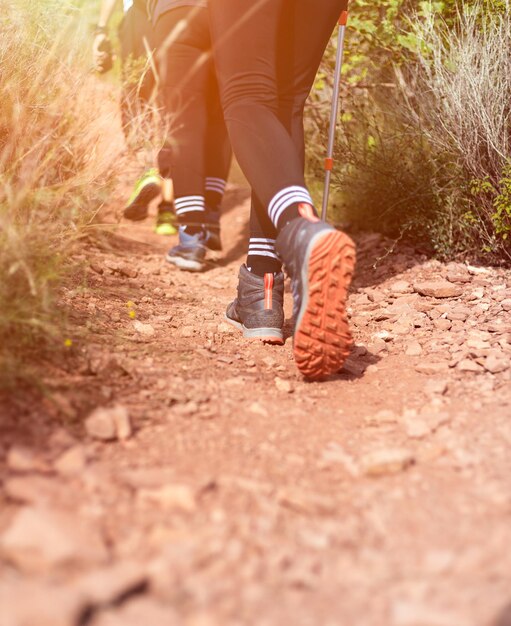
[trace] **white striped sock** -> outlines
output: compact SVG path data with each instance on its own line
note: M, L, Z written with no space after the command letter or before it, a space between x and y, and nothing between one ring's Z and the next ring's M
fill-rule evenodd
M217 193L221 195L224 195L227 182L223 179L214 177L206 177L205 184L205 191L210 192Z
M250 238L249 245L248 256L262 256L271 258L278 259L278 257L275 251L275 239L259 238Z
M205 200L204 196L183 196L175 199L175 206L177 216L187 213L192 212L201 212L205 211Z
M277 226L280 217L285 210L291 205L297 203L307 203L312 205L312 200L310 194L304 187L298 186L291 186L283 189L274 196L269 205L268 211L270 218L275 226Z

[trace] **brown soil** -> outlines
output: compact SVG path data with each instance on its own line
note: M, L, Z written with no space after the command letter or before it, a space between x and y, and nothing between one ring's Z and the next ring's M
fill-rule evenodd
M285 347L250 343L222 320L225 307L234 293L247 238L248 191L231 187L223 220L225 251L202 275L185 274L165 264L161 256L172 242L152 235L151 224L125 224L83 254L87 276L62 294L71 309L72 323L83 329L59 364L48 365L45 381L48 396L36 405L29 395L22 406L5 405L0 425L0 625L5 626L242 626L510 626L511 614L504 612L511 599L511 271L432 262L406 246L389 251L387 242L376 234L357 237L359 264L348 307L357 345L342 372L323 383L307 383L293 365L289 323ZM118 404L128 412L134 433L107 442L94 439L84 420L95 409L108 409ZM453 292L445 298L422 294L441 278ZM99 410L99 422L109 425L110 413Z

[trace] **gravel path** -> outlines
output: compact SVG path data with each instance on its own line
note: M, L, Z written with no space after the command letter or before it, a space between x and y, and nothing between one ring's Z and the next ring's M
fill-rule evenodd
M247 234L248 192L234 187L229 193L224 232L226 250L202 276L181 273L161 261L165 245L151 233L150 224L124 224L99 247L82 252L86 270L61 296L71 307L71 322L79 329L66 356L46 366L47 396L36 404L32 394L15 407L4 402L0 426L0 625L8 626L511 626L511 573L511 271L429 261L409 247L392 248L378 234L357 237L359 265L348 308L357 345L342 372L325 383L305 383L292 362L291 339L283 347L259 345L244 340L222 318L233 292ZM288 288L286 312L292 311Z

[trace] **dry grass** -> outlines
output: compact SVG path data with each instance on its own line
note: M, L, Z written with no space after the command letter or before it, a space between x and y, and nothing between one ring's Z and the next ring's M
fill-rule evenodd
M464 227L470 227L486 253L511 259L511 208L508 170L511 156L511 7L509 0L504 0L501 12L486 13L482 4L460 5L456 28L450 28L432 14L425 20L416 20L415 35L418 41L418 65L414 73L398 74L412 121L420 128L436 158L443 164L444 173L450 169L458 180L458 211L455 199L451 196L454 211L453 219L464 221ZM460 205L466 209L460 217Z
M89 47L85 25L78 19L79 11L70 3L20 1L14 3L0 2L0 65L2 72L0 83L0 274L0 386L27 375L23 357L27 349L49 339L59 345L64 341L61 324L62 318L56 303L56 294L63 278L73 267L70 257L77 242L91 226L95 214L101 205L113 161L118 155L118 147L109 140L109 132L114 122L113 116L99 115L103 95L87 72L82 52Z

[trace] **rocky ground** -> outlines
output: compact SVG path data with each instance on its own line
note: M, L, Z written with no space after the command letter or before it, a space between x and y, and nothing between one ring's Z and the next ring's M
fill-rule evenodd
M510 626L511 610L511 270L432 262L409 247L392 247L378 235L357 236L359 267L348 306L357 345L343 370L326 382L310 384L294 368L290 339L283 348L250 343L223 321L223 310L233 294L247 236L248 192L235 187L229 193L224 224L225 251L202 276L183 274L161 261L168 243L151 235L150 224L124 225L82 254L86 275L62 293L77 332L60 362L47 364L44 400L35 405L31 395L22 404L2 403L0 427L0 625L9 626Z

